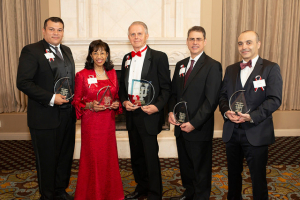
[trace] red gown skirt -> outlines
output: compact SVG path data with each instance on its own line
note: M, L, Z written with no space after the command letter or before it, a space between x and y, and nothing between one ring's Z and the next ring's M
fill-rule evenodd
M81 117L81 148L79 170L75 196L75 200L119 200L124 199L124 196L122 182L119 169L115 130L115 111L107 109L104 111L94 112L89 110L85 110ZM113 86L109 80L98 81L98 84L99 88L109 85ZM85 92L89 91L95 93L87 95L97 97L96 92L99 90L88 89ZM115 91L111 90L114 96Z

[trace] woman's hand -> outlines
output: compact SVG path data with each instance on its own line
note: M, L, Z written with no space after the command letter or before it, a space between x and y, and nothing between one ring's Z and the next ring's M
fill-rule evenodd
M102 111L106 109L104 105L99 105L99 104L95 99L92 103L92 108L95 112Z
M118 109L119 107L120 102L118 101L114 101L110 107L112 109Z

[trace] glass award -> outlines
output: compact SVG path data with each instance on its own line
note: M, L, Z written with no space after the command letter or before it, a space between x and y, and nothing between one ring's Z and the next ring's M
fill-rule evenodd
M97 96L97 100L101 106L102 105L106 107L106 108L110 108L111 104L112 106L113 99L112 94L110 88L110 86L107 86L103 87L98 91Z
M59 79L55 82L54 87L54 93L56 94L60 94L64 96L66 96L66 100L67 100L71 99L74 95L71 88L69 81L69 77L63 77Z
M133 79L132 82L131 90L131 94L128 95L129 101L133 104L137 106L145 106L150 104L154 98L155 92L153 85L152 86L151 82L145 80L141 80Z
M249 109L248 111L247 102L246 104L245 93L244 95L245 90L239 90L235 92L231 95L231 96L229 100L229 107L231 111L233 111L237 114L239 112L243 113L241 114L246 114L251 110Z
M189 119L187 107L187 102L183 101L180 101L182 102L178 102L174 107L173 110L173 114L175 119L177 123L181 124L189 121Z

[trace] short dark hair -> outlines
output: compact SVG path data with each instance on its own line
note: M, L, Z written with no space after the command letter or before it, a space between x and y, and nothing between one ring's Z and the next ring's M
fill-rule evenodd
M44 29L46 29L47 25L47 23L49 20L56 23L62 23L64 29L64 23L62 19L58 17L49 17L51 18L47 18L44 22Z
M94 63L92 63L92 59L90 55L93 53L91 52L97 52L99 50L103 50L107 52L108 54L107 60L105 61L104 66L105 70L108 71L114 68L113 62L110 59L110 49L107 43L106 43L101 40L95 40L90 43L88 53L85 64L85 68L88 69L94 69Z
M194 31L198 32L202 32L204 39L206 39L206 34L205 29L201 26L195 26L191 27L188 31L187 38L189 37L190 32Z

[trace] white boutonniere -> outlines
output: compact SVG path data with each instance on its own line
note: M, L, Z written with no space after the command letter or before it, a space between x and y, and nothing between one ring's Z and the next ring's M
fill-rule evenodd
M180 77L184 77L185 75L186 67L183 65L180 66L179 75Z
M127 59L125 63L125 68L128 68L131 62L129 54L126 59Z
M255 81L253 81L253 85L254 85L255 92L257 92L258 88L261 88L262 91L264 91L264 88L266 85L265 79L261 79L263 78L259 75L258 75L255 77Z
M44 50L47 52L44 54L47 60L48 58L49 62L54 61L55 56L54 55L52 52L51 53L49 49Z

